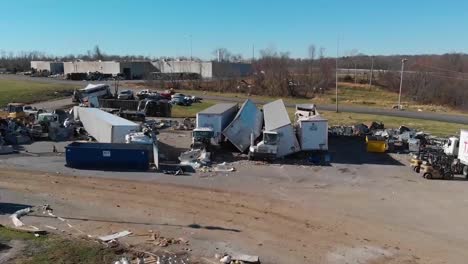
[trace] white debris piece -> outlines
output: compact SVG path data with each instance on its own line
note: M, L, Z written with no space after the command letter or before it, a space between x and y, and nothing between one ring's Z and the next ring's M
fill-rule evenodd
M217 165L214 169L214 171L219 172L231 172L235 171L235 168L225 163L227 162L223 162L223 163Z
M130 235L133 233L127 230L125 230L123 231L109 235L105 236L97 237L101 240L105 242L107 242L113 240Z
M22 216L26 215L32 211L32 210L29 206L28 208L22 209L15 212L14 214L10 215L10 219L11 218L13 223L15 226L16 227L20 227L24 226L24 223L20 220L19 220Z
M226 263L224 264L229 263L230 263L232 259L230 255L227 255L225 256L220 259L221 264L222 263Z
M232 260L245 262L254 263L259 263L259 256L248 255L244 254L232 254L231 259L232 257Z

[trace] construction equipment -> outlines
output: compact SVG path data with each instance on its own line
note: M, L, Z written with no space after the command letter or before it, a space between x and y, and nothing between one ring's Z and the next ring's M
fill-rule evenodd
M24 112L24 108L25 104L21 103L9 103L7 106L8 117L14 119L23 119L26 117L26 113Z
M419 173L422 165L423 161L420 156L414 154L410 161L410 165L414 172Z

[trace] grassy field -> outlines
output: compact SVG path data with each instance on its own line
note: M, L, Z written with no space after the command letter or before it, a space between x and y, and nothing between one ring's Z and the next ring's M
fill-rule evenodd
M425 120L388 116L353 113L343 113L345 112L338 113L331 111L321 111L319 112L329 120L329 125L352 125L361 123L370 124L372 121L383 122L387 128L397 128L403 125L433 134L437 136L446 136L459 134L459 129L468 129L467 125L456 124L452 123L436 121ZM189 107L181 106L174 106L172 112L172 116L180 118L187 117L195 118L197 112L198 112L215 104L215 101L206 100L201 103L196 103ZM294 120L294 108L288 108L288 110L291 120Z
M198 112L207 108L215 104L216 104L216 102L208 100L204 100L200 103L195 103L190 106L179 106L177 105L173 106L172 111L172 117L179 118L183 118L187 117L194 118Z
M369 87L368 85L348 83L339 83L338 95L340 104L345 105L354 105L389 109L398 104L398 94L394 92L391 92L377 86L373 86ZM247 94L237 93L224 93L195 90L177 90L177 92L194 95L201 96L205 95L247 99L248 98L256 100L271 101L282 98L287 103L291 103L295 104L300 103L329 104L334 104L336 100L335 94L335 90L331 89L322 94L318 94L312 98L275 97L254 95L248 96ZM417 111L421 110L427 112L441 112L448 113L467 114L444 106L430 105L424 105L414 102L406 97L402 97L402 104L407 111Z
M58 263L87 263L91 264L112 263L118 259L117 255L110 249L93 242L85 240L77 239L74 240L64 239L55 235L49 235L36 237L32 234L23 232L13 231L4 227L0 227L0 243L7 243L13 240L18 240L23 242L26 246L23 252L19 252L19 255L11 262L18 264L35 264Z
M49 100L64 97L68 93L72 92L78 86L70 85L47 83L42 83L26 81L10 80L0 80L0 107L4 107L11 102L30 103Z

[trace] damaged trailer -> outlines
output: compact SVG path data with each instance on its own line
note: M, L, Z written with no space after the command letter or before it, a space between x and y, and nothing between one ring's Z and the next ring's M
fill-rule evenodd
M240 152L244 152L249 148L251 135L256 139L260 136L263 123L263 114L251 100L247 99L243 104L231 123L224 129L223 134Z
M125 139L126 135L132 132L136 132L140 130L140 125L120 117L111 114L99 109L75 106L73 110L75 120L81 121L85 130L91 136L97 141L101 143L125 143Z
M251 145L249 153L249 158L261 157L270 158L280 158L296 152L300 151L300 147L286 108L282 99L263 105L263 109L265 126L263 133L263 140L255 146L253 144L255 139L251 138Z
M211 130L213 135L212 137L215 144L218 144L222 142L223 138L222 132L231 122L237 113L238 107L237 103L221 103L212 106L196 114L196 127L193 132L194 133L193 137L196 138L197 136L197 132L202 132L207 131L207 129Z
M328 120L320 115L313 104L300 104L296 105L295 122L296 130L300 145L302 151L328 151Z

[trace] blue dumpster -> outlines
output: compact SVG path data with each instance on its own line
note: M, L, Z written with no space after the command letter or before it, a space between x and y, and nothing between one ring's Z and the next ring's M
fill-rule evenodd
M94 169L117 170L148 170L150 161L150 149L147 145L137 144L109 143L88 143L74 142L65 147L66 151L66 165L69 167L83 169Z

